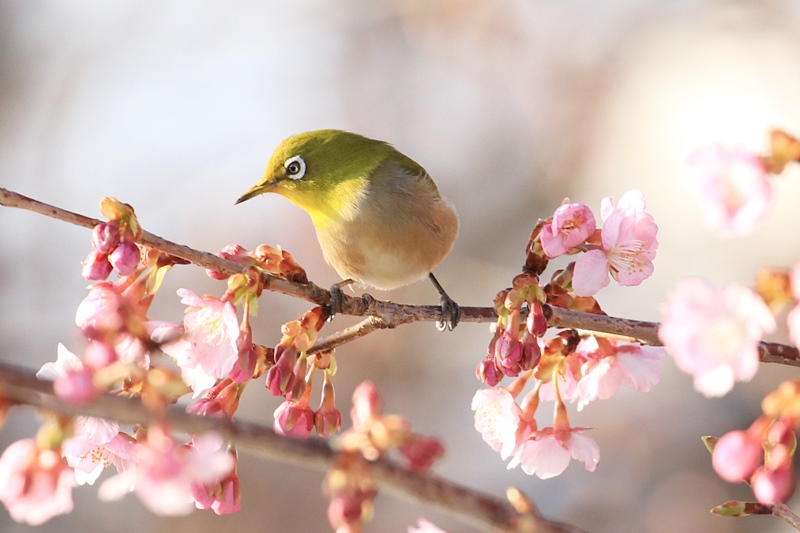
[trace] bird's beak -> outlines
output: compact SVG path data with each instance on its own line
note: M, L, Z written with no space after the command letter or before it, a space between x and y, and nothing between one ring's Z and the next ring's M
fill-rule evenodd
M248 190L241 196L238 199L235 203L235 205L241 203L254 197L264 193L269 192L274 189L274 182L261 181Z

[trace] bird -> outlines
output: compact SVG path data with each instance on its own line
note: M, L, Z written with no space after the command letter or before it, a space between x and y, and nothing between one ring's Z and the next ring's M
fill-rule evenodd
M279 144L269 159L263 178L238 198L236 205L264 193L278 193L310 214L324 258L344 280L331 288L331 315L335 314L338 303L342 296L341 287L353 282L381 290L392 290L428 277L439 293L442 316L436 327L441 330L454 328L460 319L460 307L447 294L432 272L451 251L459 230L459 222L454 206L442 196L433 180L424 168L388 143L338 129L323 129L291 135Z

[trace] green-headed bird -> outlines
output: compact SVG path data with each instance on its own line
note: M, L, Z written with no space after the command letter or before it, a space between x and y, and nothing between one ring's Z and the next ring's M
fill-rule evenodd
M438 324L440 329L455 327L460 316L458 305L449 297L431 272L449 253L457 236L459 224L454 206L441 196L434 182L422 167L387 143L344 131L330 129L306 132L289 137L278 146L269 160L264 177L237 200L236 204L267 192L278 193L306 211L311 217L325 259L344 280L383 290L398 288L428 276L439 291L444 320ZM337 284L332 290L332 312L336 311Z

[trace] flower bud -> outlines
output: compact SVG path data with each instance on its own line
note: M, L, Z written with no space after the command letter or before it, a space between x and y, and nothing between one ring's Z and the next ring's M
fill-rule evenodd
M478 365L476 369L476 377L488 386L493 387L499 383L503 377L493 358L487 356Z
M138 247L132 242L121 242L108 257L109 261L120 276L129 276L134 272L140 261L140 252Z
M274 414L274 430L281 435L302 439L307 439L310 435L312 430L315 426L315 414L308 404L308 394L305 394L299 401L286 401L277 408Z
M93 378L94 372L90 369L85 369L68 370L66 374L57 377L53 384L53 389L56 395L69 404L78 405L89 403L97 397L99 392L93 383Z
M763 467L759 468L752 476L751 481L753 492L759 502L766 505L780 504L785 502L790 498L794 491L795 487L795 480L793 471L790 463L783 467L773 470Z
M717 474L723 479L729 482L738 482L749 479L758 466L763 460L764 454L761 442L748 432L739 430L730 432L722 436L716 443L712 456L712 465Z
M112 270L112 266L109 261L107 256L94 249L83 262L82 275L85 279L93 281L104 280L109 276Z
M97 251L103 254L110 254L117 246L120 242L120 230L119 223L114 221L97 224L93 229L92 234L92 245Z
M296 351L290 347L283 350L280 345L275 350L277 359L275 364L268 370L266 378L266 386L274 396L285 396L293 391L295 378L294 367L297 357Z

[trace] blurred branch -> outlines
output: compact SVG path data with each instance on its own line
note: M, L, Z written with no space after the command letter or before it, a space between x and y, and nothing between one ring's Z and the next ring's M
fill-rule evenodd
M157 413L150 410L139 401L111 394L103 394L91 403L81 406L66 404L54 394L51 382L36 379L35 372L0 362L0 396L4 403L25 404L67 416L93 416L129 424L151 425L156 422L166 422L171 428L189 434L213 431L236 444L239 449L246 450L259 457L323 471L330 466L337 452L331 445L321 440L296 440L276 434L271 428L250 422L230 420L220 417L210 417L188 414L178 405ZM508 502L457 484L437 476L415 472L388 460L380 459L369 464L373 480L378 486L420 502L440 507L463 519L471 521L486 531L561 533L579 533L578 529L542 518L532 509L525 513L519 512Z
M355 316L368 316L365 320L353 326L322 339L312 348L312 352L328 350L377 330L394 328L403 324L421 321L435 321L441 319L441 308L437 305L410 305L378 300L368 295L357 297L343 295L339 313ZM575 329L593 333L600 333L655 346L663 345L657 335L659 323L626 319L574 311L557 307L545 306L549 327ZM167 240L148 232L144 231L139 243L185 260L204 268L230 275L243 271L241 265L207 252L203 252ZM71 212L33 199L0 187L0 205L27 210L87 228L92 228L102 221ZM303 283L292 282L267 274L263 274L265 288L312 302L327 307L331 301L329 291L311 282ZM774 343L761 342L759 348L760 361L795 366L800 366L800 353L795 347ZM461 322L493 322L497 318L493 308L463 306L461 310Z
M777 504L771 507L771 513L772 515L782 519L792 526L796 530L800 531L800 517L784 504Z

